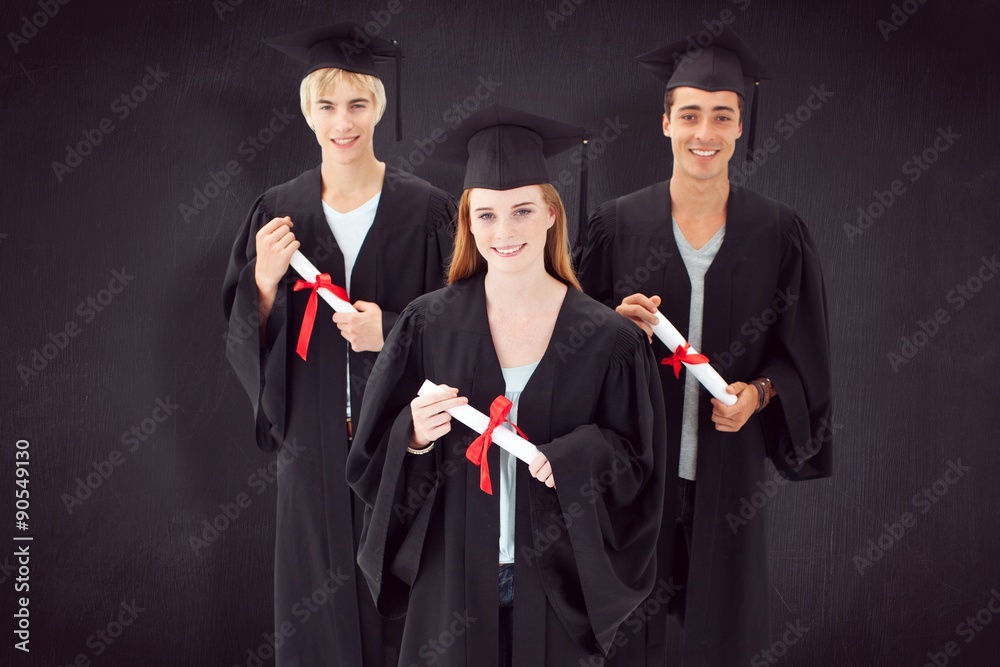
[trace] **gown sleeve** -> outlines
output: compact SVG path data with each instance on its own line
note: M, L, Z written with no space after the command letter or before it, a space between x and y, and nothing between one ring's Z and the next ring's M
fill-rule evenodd
M601 385L591 422L539 447L551 463L560 510L574 519L568 526L572 555L553 549L539 559L550 583L550 598L572 635L579 637L585 629L593 632L593 637L607 652L620 624L639 606L652 590L656 575L656 547L665 503L666 433L663 396L653 353L640 329L620 317L619 328L611 359ZM551 511L543 508L533 519L537 531ZM582 600L564 592L582 588ZM579 581L560 581L574 572ZM557 562L563 558L572 558L573 562Z
M791 214L782 231L782 257L779 282L796 300L774 325L764 365L758 374L771 379L779 394L761 414L767 441L767 453L775 466L793 480L805 480L830 476L832 435L831 408L831 373L826 298L820 262L806 227L796 214Z
M583 290L587 295L609 307L614 308L618 305L614 300L612 272L612 268L616 222L616 201L612 200L603 204L598 208L590 219L587 245L582 250L578 275Z
M454 235L454 227L457 215L457 208L454 198L443 192L435 190L429 196L425 218L427 235L422 294L444 287L447 283L447 269L452 251ZM390 332L400 314L390 311L383 311L382 320L383 340L387 340Z
M224 315L227 321L226 342L227 357L252 403L256 426L256 442L261 449L268 452L277 450L284 439L285 427L285 363L287 339L287 299L284 279L279 285L274 305L267 319L265 339L261 342L259 332L258 295L255 277L256 252L255 235L258 230L271 219L273 207L265 195L257 199L240 228L232 249L222 291Z
M358 550L358 563L367 580L379 612L390 619L405 615L410 589L419 567L420 555L438 485L420 483L433 478L441 463L441 451L438 447L424 455L414 455L406 452L413 432L409 403L415 397L424 376L421 360L424 315L419 298L401 313L378 358L368 383L356 434L347 459L347 481L364 505L364 524Z

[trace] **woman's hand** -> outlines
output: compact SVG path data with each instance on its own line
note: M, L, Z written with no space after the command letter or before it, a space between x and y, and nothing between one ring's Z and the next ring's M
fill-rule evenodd
M416 397L410 403L413 426L413 434L410 445L411 449L423 449L433 442L441 438L451 430L451 416L446 410L468 403L468 397L458 396L458 389L445 385L439 385L439 391Z
M529 471L534 478L543 483L550 488L555 488L555 482L550 463L544 453L538 452L532 461L529 465Z

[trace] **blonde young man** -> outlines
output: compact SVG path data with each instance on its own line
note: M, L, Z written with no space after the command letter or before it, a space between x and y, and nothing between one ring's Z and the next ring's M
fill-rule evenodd
M361 508L345 481L345 464L353 433L352 415L359 415L367 378L398 315L412 299L443 285L452 244L453 198L422 180L392 168L374 157L373 136L387 103L374 63L401 57L395 44L366 34L357 24L345 23L268 40L269 45L307 65L301 88L302 112L321 149L322 164L259 196L236 236L223 291L225 314L228 321L227 356L250 398L255 413L257 445L265 451L278 452L275 566L276 667L310 667L314 665L396 666L402 622L382 620L354 561L361 528ZM332 315L324 303L314 310L316 284L302 285L289 265L294 251L301 251L336 289L342 289L359 312Z

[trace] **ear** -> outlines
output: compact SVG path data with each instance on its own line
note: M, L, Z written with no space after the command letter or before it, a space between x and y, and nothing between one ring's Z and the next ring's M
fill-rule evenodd
M549 222L546 229L551 229L554 225L556 218L556 212L554 206L550 205L548 206L549 218Z
M743 128L742 121L742 117L738 125L738 132L736 136L736 138L740 138L742 136Z
M665 112L662 117L662 127L664 135L668 137L670 136L669 131L670 133L670 121L668 116Z

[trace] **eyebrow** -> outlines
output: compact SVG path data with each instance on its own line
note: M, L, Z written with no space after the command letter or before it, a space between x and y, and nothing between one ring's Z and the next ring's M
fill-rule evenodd
M347 104L352 104L361 102L366 103L370 101L366 98L354 98L356 99L349 100ZM321 98L316 100L316 104L334 104L333 101L325 98Z
M712 111L728 111L735 112L735 109L733 107L725 105L719 105L712 108ZM701 105L691 104L679 107L679 110L701 110Z

